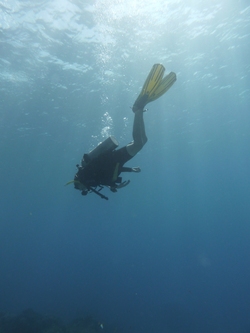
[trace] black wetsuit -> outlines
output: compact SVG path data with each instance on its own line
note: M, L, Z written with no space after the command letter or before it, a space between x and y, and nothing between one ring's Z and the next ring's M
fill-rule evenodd
M116 185L122 182L119 176L121 172L129 172L133 169L122 166L133 157L127 152L126 146L122 148L108 152L104 153L90 161L87 165L83 167L79 166L74 180L84 184L87 188L99 186L104 185L110 186L111 190L115 190ZM75 187L77 188L77 183L75 183Z

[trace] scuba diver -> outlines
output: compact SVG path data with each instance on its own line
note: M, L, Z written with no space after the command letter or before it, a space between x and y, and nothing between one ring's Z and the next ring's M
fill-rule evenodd
M77 165L77 172L73 180L67 183L66 185L73 183L76 190L80 190L82 195L86 195L90 192L95 193L102 198L108 200L108 197L99 192L106 186L113 192L128 185L130 181L122 181L121 172L135 172L137 173L141 171L139 167L124 167L124 164L131 159L140 151L147 141L145 130L143 115L145 106L149 103L157 99L165 93L173 85L176 80L176 74L171 72L163 78L165 69L163 65L159 64L154 64L144 84L141 92L135 102L132 108L134 114L133 133L132 131L133 141L120 149L116 149L119 145L113 136L109 137L90 152L86 154L84 154L80 165Z

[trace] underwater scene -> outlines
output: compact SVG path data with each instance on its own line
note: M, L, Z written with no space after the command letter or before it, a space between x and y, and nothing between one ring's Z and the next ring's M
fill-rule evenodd
M0 179L1 189L0 212L0 333L250 333L250 48L250 2L244 0L0 0Z

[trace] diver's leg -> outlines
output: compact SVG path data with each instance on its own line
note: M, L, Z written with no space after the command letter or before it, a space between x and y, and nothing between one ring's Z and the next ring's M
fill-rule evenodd
M135 111L133 127L133 142L132 142L126 146L128 153L132 156L134 156L140 151L147 141L147 137L146 137L144 121L143 116L143 110L141 109L137 109L139 110Z

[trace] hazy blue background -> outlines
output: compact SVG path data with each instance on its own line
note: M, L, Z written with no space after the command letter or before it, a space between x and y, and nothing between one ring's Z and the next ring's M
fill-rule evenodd
M38 0L32 1L0 0L0 180L1 188L0 213L0 311L14 313L30 308L43 314L52 314L68 320L79 315L91 314L106 325L114 325L126 333L201 333L250 333L250 186L249 176L250 160L249 146L250 142L250 8L248 0L194 0L95 0ZM142 173L125 175L124 179L130 179L132 184L115 194L106 189L102 192L110 197L108 202L92 194L84 197L71 186L65 187L65 183L74 177L75 167L84 154L109 135L114 135L122 146L130 142L133 119L132 105L152 65L161 62L167 70L177 72L177 81L168 93L148 106L149 111L144 115L149 143L128 165L142 167Z

